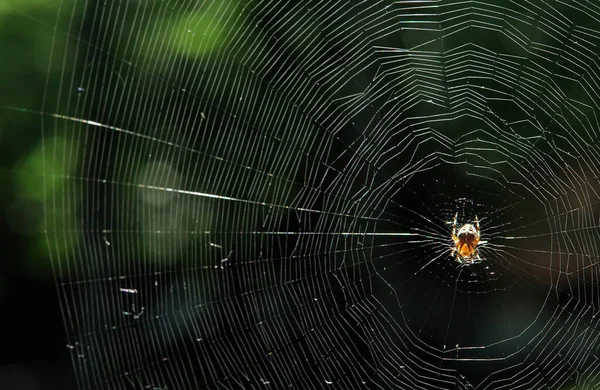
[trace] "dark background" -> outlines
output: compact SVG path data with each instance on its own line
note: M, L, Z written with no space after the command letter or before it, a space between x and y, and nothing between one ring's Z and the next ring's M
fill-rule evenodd
M43 200L42 171L39 163L42 117L39 113L42 107L44 86L48 77L58 77L61 73L48 68L53 31L51 27L56 19L58 1L8 1L0 3L0 136L0 240L3 249L0 262L0 389L74 389L74 377L67 351L63 323L51 266L42 232ZM33 110L26 113L18 110Z

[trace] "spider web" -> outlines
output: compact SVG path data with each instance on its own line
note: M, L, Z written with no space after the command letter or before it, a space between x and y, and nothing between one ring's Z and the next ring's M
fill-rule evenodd
M54 172L46 171L46 230L78 386L115 389L274 388L534 389L597 388L600 383L598 358L599 252L599 47L600 5L590 1L301 1L225 1L63 2L57 19L69 22L53 33L67 42L66 54L51 59L62 71L59 86L47 85L43 132L47 161L62 160L72 167L61 190L47 185ZM457 212L459 227L478 218L481 228L480 263L463 266L451 257L453 219Z

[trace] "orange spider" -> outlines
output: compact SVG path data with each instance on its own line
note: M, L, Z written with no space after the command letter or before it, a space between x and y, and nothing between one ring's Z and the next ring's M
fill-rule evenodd
M478 253L477 246L484 243L484 241L480 241L480 229L477 215L475 218L475 227L471 224L465 224L457 231L457 221L458 213L456 213L453 224L452 237L454 244L452 251L451 256L455 256L456 261L462 264L472 264L481 261Z

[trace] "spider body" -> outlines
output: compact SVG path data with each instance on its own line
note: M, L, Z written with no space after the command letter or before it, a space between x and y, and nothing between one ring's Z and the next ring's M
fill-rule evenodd
M456 261L462 264L470 264L481 261L478 252L477 247L480 243L480 230L478 218L475 216L475 225L471 224L465 224L457 230L457 222L458 212L454 218L452 234L452 239L454 243L452 250L451 256L455 256Z

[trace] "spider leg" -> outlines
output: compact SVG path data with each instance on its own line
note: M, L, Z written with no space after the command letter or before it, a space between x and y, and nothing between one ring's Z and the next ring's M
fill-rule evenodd
M453 223L452 237L455 238L456 236L456 231L457 221L458 211L455 215Z
M475 220L477 232L479 233L480 231L479 221L477 216L475 216Z

